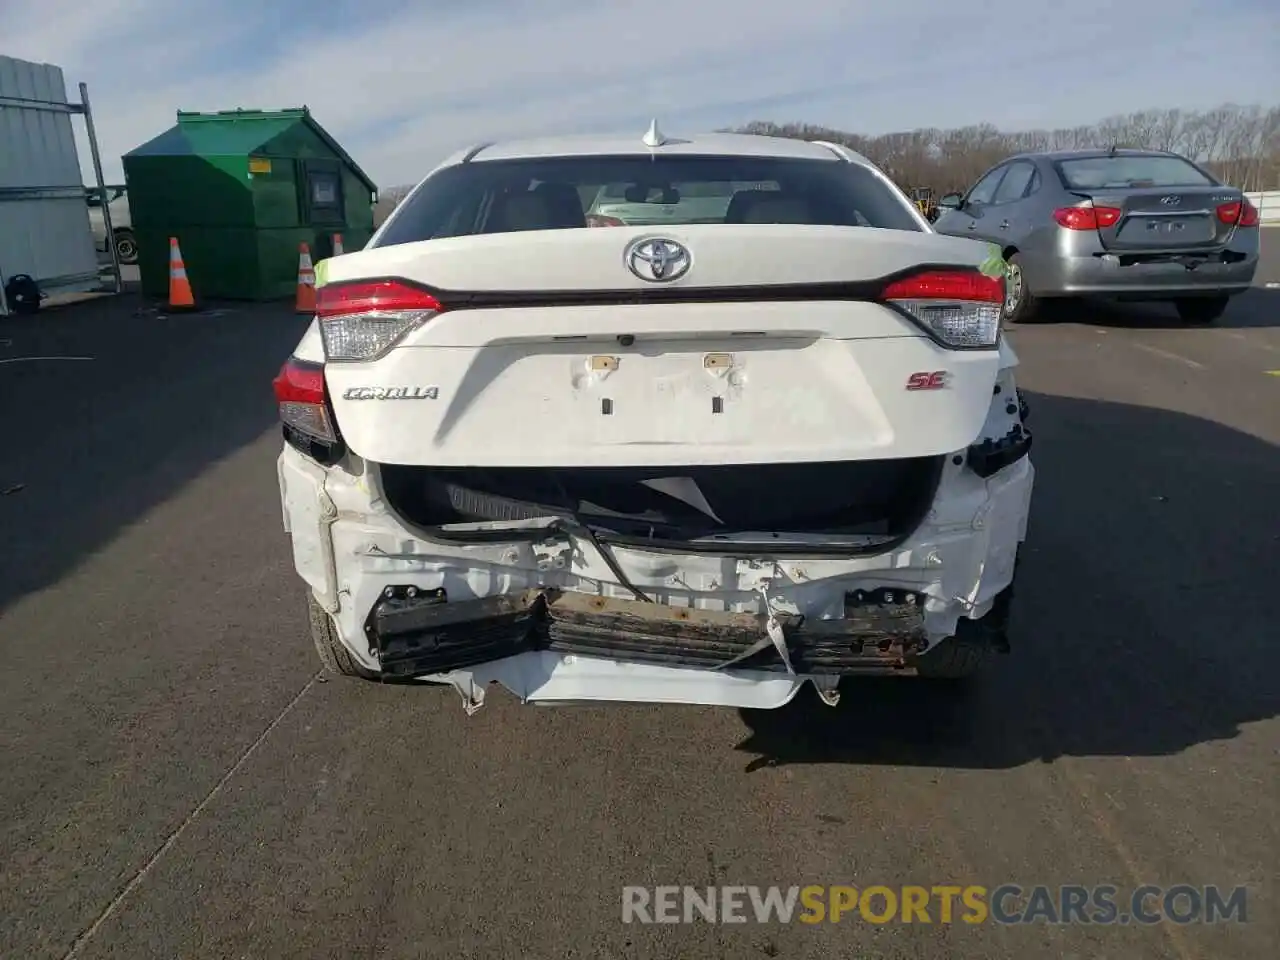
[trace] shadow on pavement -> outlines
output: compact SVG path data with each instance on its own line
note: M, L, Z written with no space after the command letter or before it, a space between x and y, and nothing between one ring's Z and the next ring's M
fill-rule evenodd
M1237 736L1240 726L1280 714L1280 651L1267 583L1280 555L1280 531L1275 522L1276 491L1280 490L1280 447L1209 421L1162 410L1029 393L1037 472L1033 511L1014 603L1011 655L996 658L965 688L948 690L909 677L845 682L837 708L824 707L809 688L779 711L741 711L750 733L737 749L754 756L747 769L800 762L1003 768L1065 756L1155 756L1175 754L1195 744Z
M1209 325L1198 325L1182 321L1171 304L1157 303L1120 302L1102 299L1081 300L1074 306L1064 305L1043 319L1033 320L1023 325L1033 327L1038 324L1073 323L1090 326L1141 329L1256 329L1280 327L1280 290L1256 286L1234 298L1223 316Z
M137 294L126 294L21 317L0 319L0 362L0 378L0 525L5 549L0 554L0 611L24 595L53 584L86 557L219 460L262 435L276 421L270 381L305 329L306 320L280 304L210 304L202 314L160 317L145 309Z
M1259 262L1253 286L1250 290L1233 298L1225 314L1212 324L1210 328L1233 329L1255 329L1280 327L1280 289L1266 287L1267 282L1280 282L1280 242L1271 242L1273 236L1280 241L1280 227L1264 229ZM1077 319L1069 308L1061 311L1063 320L1094 326L1145 329L1199 329L1180 319L1171 304L1124 303L1105 300L1087 300Z

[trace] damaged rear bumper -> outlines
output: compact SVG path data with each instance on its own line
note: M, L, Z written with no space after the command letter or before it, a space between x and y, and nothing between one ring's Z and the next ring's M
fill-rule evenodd
M377 474L322 467L288 447L278 461L285 517L297 570L361 668L385 680L452 684L471 711L481 704L486 686L499 682L524 702L557 703L578 701L676 703L768 709L785 705L808 683L832 703L839 677L862 674L912 675L915 656L956 633L959 620L985 617L1012 581L1019 544L1024 540L1034 472L1026 453L1013 464L994 463L988 477L960 456L948 461L939 499L912 538L877 553L762 552L759 545L739 551L729 542L697 554L615 544L609 550L630 581L655 603L631 599L596 548L576 535L507 529L486 542L448 542L407 528L382 499Z
M922 596L908 591L884 590L848 595L843 619L813 620L790 614L767 615L693 609L544 588L448 603L444 590L420 591L413 587L388 587L364 624L370 654L386 677L407 677L448 672L523 653L539 651L668 666L718 670L732 667L806 674L882 672L906 669L908 657L927 648Z
M881 590L848 595L844 619L807 621L803 616L774 616L702 610L548 589L538 589L449 603L443 590L425 591L403 586L387 588L364 623L370 658L376 660L385 679L427 678L456 687L469 713L482 706L485 686L496 681L526 701L616 700L771 708L787 703L810 680L828 702L835 703L838 677L856 674L914 673L909 657L927 648L922 595L898 590Z

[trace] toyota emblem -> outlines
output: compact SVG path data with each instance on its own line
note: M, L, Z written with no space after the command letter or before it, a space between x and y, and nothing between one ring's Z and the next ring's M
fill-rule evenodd
M690 253L681 243L665 238L643 238L633 242L625 249L624 260L627 268L640 279L650 282L664 283L674 281L685 275L692 265Z

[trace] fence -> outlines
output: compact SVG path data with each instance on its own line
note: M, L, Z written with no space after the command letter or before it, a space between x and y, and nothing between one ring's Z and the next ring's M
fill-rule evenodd
M1272 190L1245 194L1248 198L1260 212L1260 221L1264 224L1280 224L1280 190Z

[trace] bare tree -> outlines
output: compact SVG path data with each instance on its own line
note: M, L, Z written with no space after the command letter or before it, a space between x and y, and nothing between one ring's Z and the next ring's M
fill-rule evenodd
M375 227L380 226L412 189L412 185L398 185L386 189L379 192L378 200L374 208L374 221Z
M1175 151L1207 166L1223 179L1246 190L1280 188L1280 108L1224 104L1211 110L1197 112L1172 109L1152 109L1104 118L1092 125L1058 129L1003 132L988 124L945 130L923 128L871 137L809 124L756 121L739 128L739 132L836 142L866 155L905 188L929 186L939 193L966 188L998 161L1017 152L1095 148L1117 146Z

